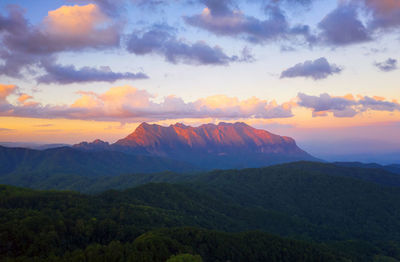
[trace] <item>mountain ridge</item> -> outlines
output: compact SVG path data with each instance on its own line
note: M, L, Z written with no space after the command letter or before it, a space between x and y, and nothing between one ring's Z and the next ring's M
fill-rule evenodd
M280 142L295 143L292 138L275 135L267 131L253 128L246 124L239 122L232 124L222 122L217 125L213 124L204 124L198 127L187 126L181 123L179 123L165 127L159 125L143 123L132 133L125 138L119 140L114 144L121 145L129 145L129 142L135 142L139 145L144 146L149 146L144 142L156 142L154 141L146 141L145 138L149 139L166 138L165 135L176 135L181 142L185 142L190 146L207 146L213 143L219 142L222 146L239 145L243 146L250 142L257 146L259 146L268 142Z
M96 140L91 143L84 142L73 146L76 148L86 150L109 150L120 151L133 154L142 154L146 155L166 157L179 160L209 168L238 168L267 166L273 164L303 160L316 161L320 161L298 147L294 139L289 137L276 135L265 130L254 128L242 122L233 123L226 123L222 122L217 125L213 124L204 124L198 127L187 126L181 123L177 123L167 127L154 124L143 123L138 126L134 132L112 144Z

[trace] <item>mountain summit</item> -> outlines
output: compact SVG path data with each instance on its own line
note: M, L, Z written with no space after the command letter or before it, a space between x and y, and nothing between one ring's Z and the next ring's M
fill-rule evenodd
M134 132L125 138L118 141L114 144L118 146L140 148L150 153L165 155L171 154L171 150L184 150L208 153L225 154L230 154L232 149L240 149L241 152L266 153L299 153L301 150L297 147L295 142L292 138L275 135L264 130L255 129L244 123L220 123L217 125L211 124L207 124L196 127L187 126L183 124L179 123L165 127L153 124L142 123Z
M316 160L316 159L298 147L292 138L276 135L264 130L254 128L244 123L239 122L234 124L221 122L217 125L213 124L205 124L198 127L192 127L179 123L166 127L154 124L143 123L132 133L126 137L109 146L109 149L128 153L167 157L184 161L206 168L237 168L267 166L272 164L302 160ZM93 150L100 149L97 141L90 143L82 143L75 146L76 147L87 150L92 146Z

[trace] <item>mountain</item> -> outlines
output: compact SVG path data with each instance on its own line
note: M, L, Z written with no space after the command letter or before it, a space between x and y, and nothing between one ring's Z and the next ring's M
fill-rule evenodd
M385 168L387 170L394 173L399 174L400 174L400 164L389 164L391 165L386 165Z
M89 151L100 151L109 150L110 148L110 144L99 139L97 139L90 143L86 142L82 142L76 145L74 145L74 148L81 149Z
M185 172L190 172L196 169L189 164L161 157L143 156L132 155L114 151L103 151L95 152L78 150L70 147L65 147L43 150L36 150L24 148L9 148L0 146L0 179L4 179L12 181L21 177L22 181L39 180L43 180L49 176L53 176L58 174L77 175L86 177L97 176L108 176L137 173L149 173L166 171Z
M76 148L86 150L98 150L99 148L135 154L166 157L183 161L188 162L199 167L211 169L220 168L222 169L233 168L260 167L278 163L306 160L316 161L318 160L298 147L292 138L276 135L267 131L253 128L244 123L220 123L217 125L211 124L207 124L196 127L187 126L180 123L166 127L154 124L141 123L133 133L111 145L108 145L103 142L96 141L92 143L83 143L73 146Z
M42 150L61 147L67 147L71 145L67 144L42 144L38 143L22 142L0 142L0 146L9 147L27 148L31 149Z
M376 169L382 169L395 174L400 174L400 165L398 164L385 165L381 165L376 163L370 163L352 162L335 162L333 163L339 166L354 167L358 167Z

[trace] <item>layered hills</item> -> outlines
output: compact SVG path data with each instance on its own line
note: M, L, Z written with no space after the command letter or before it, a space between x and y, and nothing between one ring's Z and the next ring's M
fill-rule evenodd
M78 150L70 147L65 147L42 150L36 150L24 148L9 148L0 146L0 178L9 175L13 179L19 176L25 177L29 174L32 175L32 179L43 179L43 176L48 175L66 174L71 175L78 175L87 177L96 176L110 176L135 173L149 173L166 171L185 172L190 172L196 169L194 167L186 163L159 157L127 154L120 152L107 150L95 152Z

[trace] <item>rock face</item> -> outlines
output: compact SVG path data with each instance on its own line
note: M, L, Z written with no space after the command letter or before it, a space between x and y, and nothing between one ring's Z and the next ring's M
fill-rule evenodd
M181 124L177 124L165 127L143 123L131 134L125 138L117 141L114 145L141 149L152 154L163 155L167 155L181 151L198 152L218 154L231 154L234 149L244 152L261 153L298 153L302 151L296 146L295 142L292 138L275 135L263 130L253 128L244 123L234 123L236 124L221 123L217 125L212 124L208 124L197 127L192 127Z
M111 150L121 151L129 153L166 157L188 162L207 169L218 168L234 168L257 167L286 162L301 160L316 160L316 159L298 147L292 138L275 135L264 130L256 129L244 123L221 123L217 125L211 124L207 124L196 127L187 126L180 123L167 127L142 123L133 133L126 137L107 147ZM98 143L81 144L81 148L88 149L93 144L93 149L99 148Z

